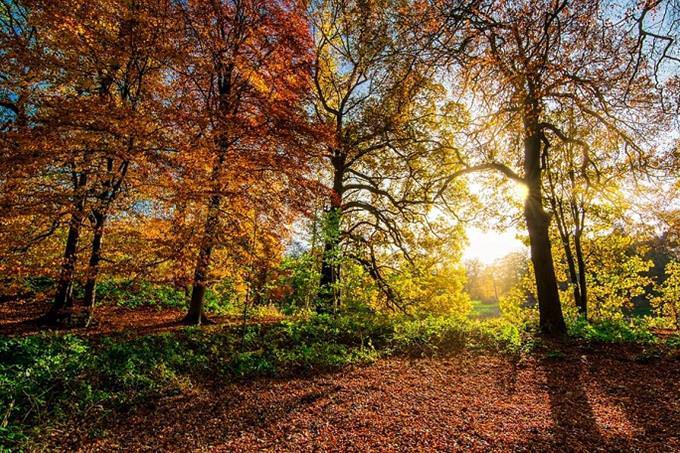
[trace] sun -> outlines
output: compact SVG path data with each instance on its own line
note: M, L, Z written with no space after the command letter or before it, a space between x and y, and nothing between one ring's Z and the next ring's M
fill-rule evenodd
M485 264L489 264L513 252L520 251L528 251L523 242L517 238L519 231L515 228L511 228L500 231L492 228L484 229L471 226L466 227L466 233L468 240L468 246L464 249L463 256L463 260L470 260L475 259ZM527 185L523 183L512 181L508 189L510 198L520 204L524 202L528 196L529 191ZM481 194L483 190L483 185L475 182L469 183L469 190L474 193Z
M519 182L513 182L511 191L513 199L518 200L516 201L524 202L528 196L529 190L527 185L523 183Z
M474 227L470 227L465 229L468 239L468 245L463 252L463 260L477 260L485 264L489 264L514 252L527 250L526 246L517 238L518 231L514 229L509 229L501 232L493 230L485 231Z

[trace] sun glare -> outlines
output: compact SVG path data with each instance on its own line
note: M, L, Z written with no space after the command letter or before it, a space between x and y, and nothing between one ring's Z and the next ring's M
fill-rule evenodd
M518 201L524 202L528 195L528 187L523 183L516 182L512 184L512 191L513 197Z
M469 243L463 253L463 260L478 260L485 264L489 264L515 251L526 251L526 247L521 241L516 238L517 230L508 230L501 232L492 230L486 231L472 227L466 229Z
M468 239L468 244L463 253L463 260L478 260L485 264L490 264L499 259L515 251L527 251L526 247L521 241L517 239L518 230L514 228L507 229L503 231L498 231L492 228L485 230L476 227L468 226L466 232ZM518 203L523 203L526 199L528 195L528 188L525 184L518 182L511 182L508 188L510 198ZM471 192L478 195L482 194L484 189L482 185L475 181L469 181L468 187Z

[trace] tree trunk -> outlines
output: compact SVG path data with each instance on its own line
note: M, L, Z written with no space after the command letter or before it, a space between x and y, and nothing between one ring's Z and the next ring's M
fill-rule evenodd
M563 246L568 267L569 279L573 289L574 302L580 313L581 311L581 301L582 301L580 289L580 282L578 277L578 273L576 267L575 259L570 246L568 238L563 238Z
M333 159L334 171L333 191L330 206L326 212L322 234L324 243L324 249L322 258L319 290L317 300L316 309L317 313L331 312L336 308L337 300L336 285L340 278L340 266L338 262L338 256L340 240L340 232L342 216L342 204L344 173L344 156L337 152Z
M581 239L581 231L579 228L574 234L575 249L578 269L578 278L580 290L580 300L578 304L579 312L586 320L588 315L587 304L587 293L586 270L586 265L583 253Z
M542 205L541 182L541 147L540 132L536 121L530 118L525 119L525 129L527 133L524 144L525 148L524 164L525 176L525 181L528 187L528 195L525 201L524 213L530 241L531 257L534 269L537 291L541 331L550 335L560 335L566 333L566 328L559 299L559 295L552 254L549 233L549 226L550 220ZM528 115L535 116L532 111Z
M556 224L565 255L566 262L568 267L569 281L572 286L575 306L580 309L581 300L580 287L574 254L572 251L569 232L569 227L566 222L562 202L558 198L555 188L550 179L550 174L548 174L550 184L549 185L551 192L549 198L555 216Z
M69 223L69 229L63 257L60 275L57 286L55 297L48 313L41 317L40 321L47 324L52 324L59 322L64 310L71 299L73 279L77 255L77 247L84 216L86 196L80 192L82 187L87 183L87 177L84 173L75 178L76 182L76 200L74 204Z
M204 312L203 307L204 298L207 287L207 282L211 256L219 219L219 212L221 201L221 195L215 194L210 197L209 206L199 253L196 264L190 302L187 314L183 320L184 324L197 325L210 322Z
M340 272L338 261L339 237L337 233L339 226L341 213L339 208L332 208L326 212L325 228L324 248L321 266L320 284L318 297L317 312L331 312L335 304L336 294L336 284L339 280Z
M96 297L96 283L98 275L101 258L101 254L102 240L104 232L104 228L107 216L100 210L95 210L92 214L94 221L94 226L93 237L85 287L84 304L88 312L87 324L89 324L92 318Z
M108 210L111 204L116 198L120 190L128 170L129 164L129 160L123 160L118 169L118 178L115 177L114 168L114 158L107 158L107 173L110 177L103 182L103 190L99 196L100 205L92 210L91 215L94 221L90 258L88 266L85 288L84 305L87 311L86 327L90 325L96 300L96 283L98 276L101 257L101 251L105 225L108 215ZM128 152L131 152L133 148L133 141L131 137L128 141Z

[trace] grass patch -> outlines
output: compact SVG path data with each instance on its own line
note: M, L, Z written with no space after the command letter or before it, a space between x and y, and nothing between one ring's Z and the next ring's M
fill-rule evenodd
M500 308L497 302L493 302L489 303L478 300L473 300L471 309L470 316L475 319L484 319L497 318L501 316Z

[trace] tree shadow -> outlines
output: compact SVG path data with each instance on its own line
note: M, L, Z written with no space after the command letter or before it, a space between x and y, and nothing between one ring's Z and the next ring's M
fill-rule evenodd
M680 449L680 368L680 363L667 359L660 359L642 363L637 361L636 357L621 358L619 360L599 363L593 367L592 372L601 390L608 400L623 411L627 419L635 429L630 442L638 449L662 449L667 451Z
M545 374L547 390L550 402L550 407L553 424L550 434L550 441L564 450L569 451L592 451L595 446L604 447L606 443L599 430L597 420L593 411L584 382L587 378L582 371L583 364L579 361L557 358L546 358L541 361L540 365Z
M119 414L108 421L122 419L119 427L109 426L114 429L109 434L119 446L136 450L140 446L139 441L145 436L128 429L120 429L130 425L125 419L134 415L136 420L143 421L145 432L164 432L164 427L171 426L173 431L165 434L163 438L154 440L154 447L161 450L175 448L180 445L187 449L209 449L212 445L229 443L245 436L259 436L258 432L285 427L290 418L309 411L312 406L323 403L342 390L342 386L330 384L320 384L317 379L301 379L302 384L293 395L280 392L266 392L266 397L262 389L277 381L268 379L254 381L249 384L233 385L226 385L215 383L204 388L198 395L189 393L167 401L152 403L144 408L140 407L125 415ZM73 446L80 446L83 438L72 440ZM253 398L253 391L264 398Z
M639 450L674 449L680 447L680 413L677 409L679 400L680 372L677 366L669 361L641 364L614 350L609 352L610 356L602 360L592 360L584 355L582 360L572 357L562 360L544 359L540 363L546 377L546 385L550 401L551 413L554 425L547 440L553 445L571 451L591 451L596 448L611 450ZM622 415L631 426L624 435L612 433L606 417L599 426L588 395L586 382L596 387L599 399Z

